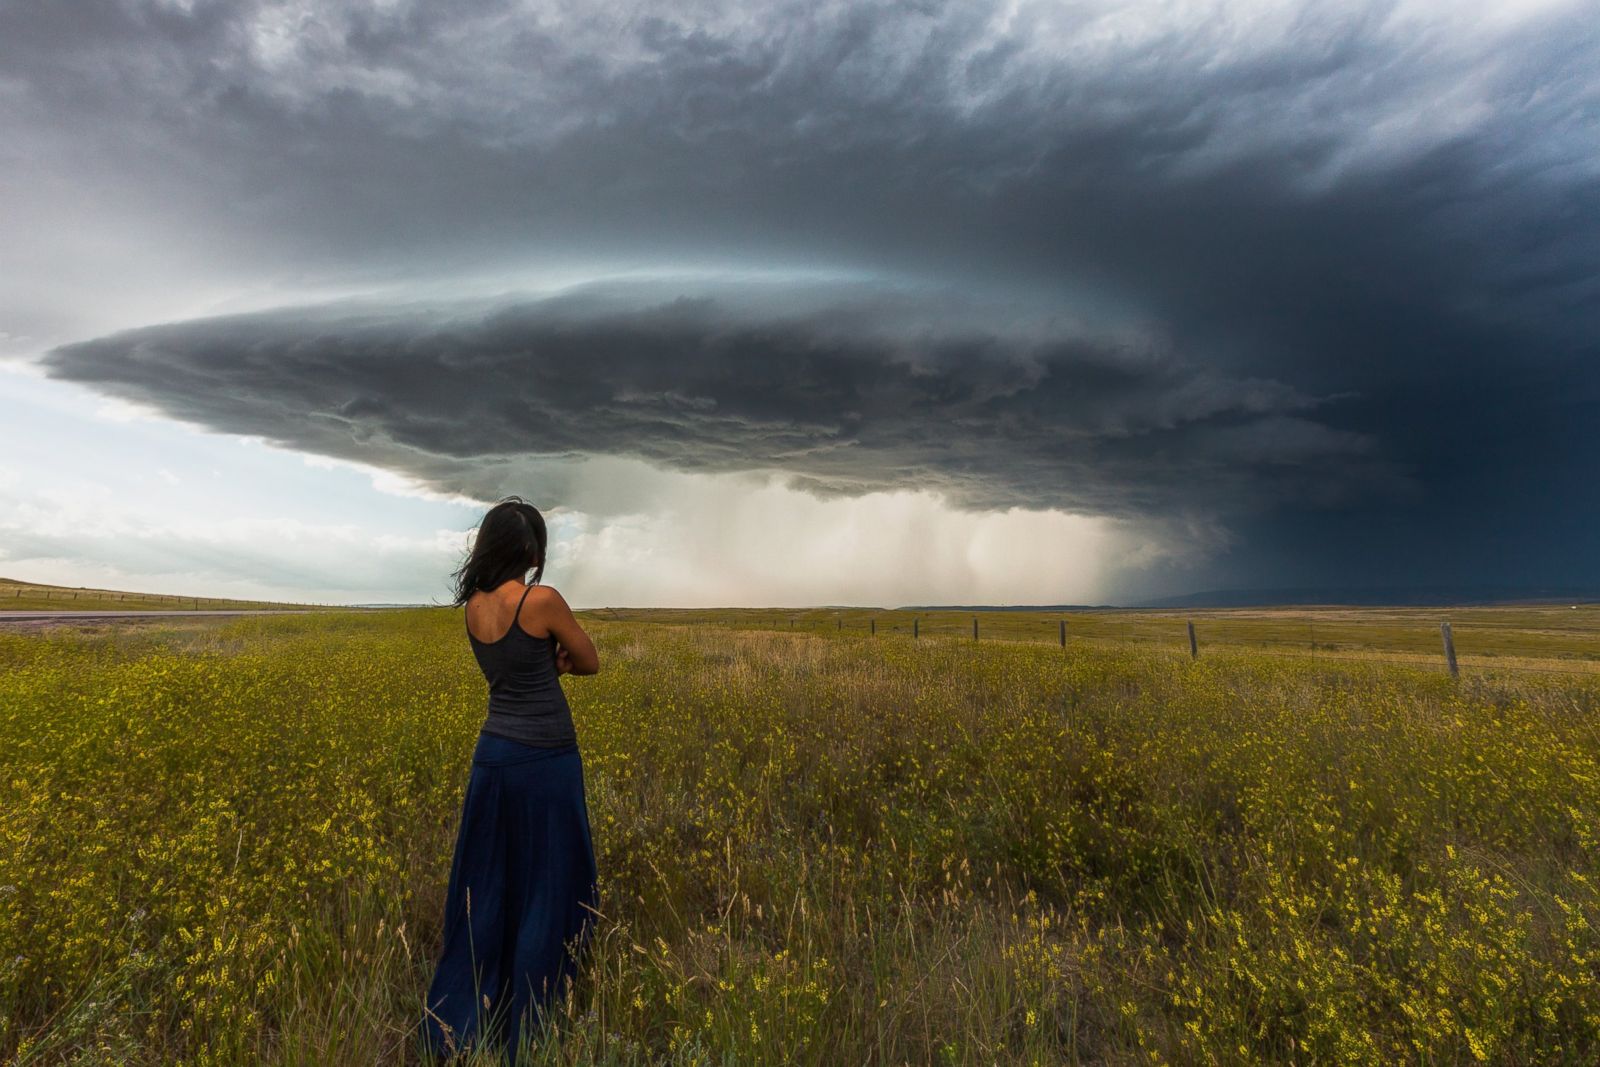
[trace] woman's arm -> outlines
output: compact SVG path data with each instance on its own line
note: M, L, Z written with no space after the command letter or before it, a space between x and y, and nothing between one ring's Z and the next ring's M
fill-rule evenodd
M530 601L537 601L535 608L539 619L556 639L569 664L571 673L581 675L593 675L599 672L598 654L592 641L577 621L562 595L554 587L540 586L541 594L529 597Z

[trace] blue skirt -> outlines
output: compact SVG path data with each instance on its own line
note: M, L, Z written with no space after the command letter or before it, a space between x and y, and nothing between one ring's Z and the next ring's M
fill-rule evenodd
M579 749L576 743L557 748L538 747L480 732L466 791L447 893L441 955L427 997L422 1033L428 1050L440 1056L488 1041L504 1041L507 1057L513 1056L524 1025L535 1028L566 980L575 975L577 956L588 939L598 901L597 878Z

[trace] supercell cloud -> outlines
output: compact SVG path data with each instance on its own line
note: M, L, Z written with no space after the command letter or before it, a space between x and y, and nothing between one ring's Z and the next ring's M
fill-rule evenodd
M601 518L636 506L574 475L595 456L636 460L664 476L772 471L824 501L891 489L929 490L962 512L1052 508L1149 530L1219 530L1163 581L1200 585L1600 583L1594 536L1600 405L1600 29L1582 4L707 4L659 6L463 3L194 4L13 5L0 12L0 90L9 211L0 221L0 333L48 372L202 425L403 472L443 492L567 497Z
M1324 402L1277 381L1232 376L1186 362L1148 339L1084 336L1048 318L1030 322L1017 308L963 308L959 295L885 293L863 282L822 288L793 283L768 289L724 284L713 297L666 296L619 285L494 305L393 309L335 305L158 326L58 348L46 361L55 375L92 383L190 422L266 437L292 447L412 472L439 490L489 498L515 490L491 464L506 451L539 456L590 454L630 457L669 469L714 473L772 470L816 494L845 495L910 488L934 490L965 509L1053 508L1133 518L1153 510L1257 507L1283 500L1327 501L1380 488L1395 476L1370 456L1370 439L1317 422Z

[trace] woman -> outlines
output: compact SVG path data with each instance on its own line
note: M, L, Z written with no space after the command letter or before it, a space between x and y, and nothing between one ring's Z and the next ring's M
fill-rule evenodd
M575 973L576 953L588 939L590 917L597 905L596 873L579 751L570 711L558 675L598 673L598 652L557 590L539 584L545 563L548 532L540 512L516 496L496 504L483 518L467 560L456 573L455 604L463 607L468 640L489 684L488 713L477 740L454 851L445 911L443 948L427 998L423 1032L430 1050L439 1055L488 1041L504 1040L508 1058L514 1055L524 1024L534 1028L565 980Z

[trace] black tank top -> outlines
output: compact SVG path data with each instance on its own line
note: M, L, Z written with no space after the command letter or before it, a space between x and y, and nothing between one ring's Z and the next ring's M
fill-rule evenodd
M482 731L533 746L552 747L573 744L577 740L572 718L555 663L557 640L553 634L541 638L530 634L520 624L520 611L532 586L528 586L519 602L510 628L502 638L492 642L480 641L468 630L469 643L489 685L488 713Z

